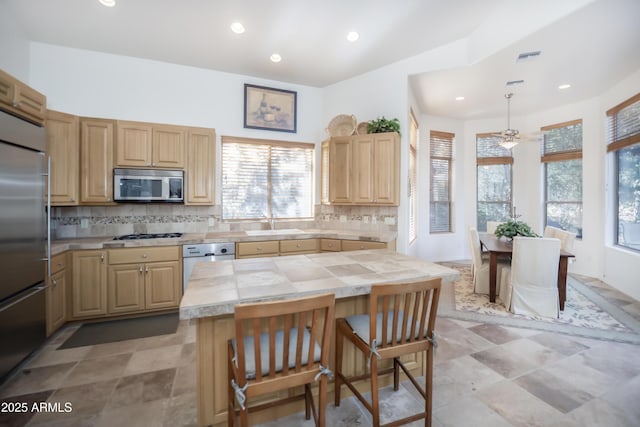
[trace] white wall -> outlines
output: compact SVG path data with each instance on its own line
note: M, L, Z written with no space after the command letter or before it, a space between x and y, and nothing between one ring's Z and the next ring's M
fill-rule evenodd
M8 9L8 5L4 2L0 2L0 69L12 75L25 83L29 83L29 43L27 38L22 29L18 26L16 21ZM34 88L39 89L36 85L32 85Z
M47 95L48 108L78 115L95 117L143 121L216 128L218 167L220 159L220 136L229 135L244 137L319 143L324 133L318 119L322 114L322 91L317 88L259 79L252 77L129 57L120 56L38 43L31 43L31 83ZM243 128L244 83L248 83L289 90L297 91L297 133L293 133L247 129ZM216 179L216 204L220 203L220 182Z

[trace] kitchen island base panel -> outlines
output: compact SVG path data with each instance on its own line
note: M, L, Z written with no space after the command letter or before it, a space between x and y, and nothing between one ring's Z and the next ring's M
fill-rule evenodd
M225 316L198 318L196 322L196 352L198 403L198 425L220 427L227 425L227 364L226 356L227 340L234 336L233 314ZM250 414L250 424L265 422L304 411L304 400L289 404L275 407ZM368 309L368 295L336 299L335 318L365 313ZM355 352L353 346L344 345L343 371L349 375L365 374L368 363L361 352ZM424 374L422 353L405 356L401 359L414 376L420 376ZM254 404L262 403L282 397L284 391L280 393L253 400ZM363 393L371 391L368 379L356 383L356 388ZM379 377L379 384L388 385L393 383L393 374ZM335 337L332 337L330 368L335 367ZM333 386L334 382L330 380L327 399L332 403L334 396ZM351 391L343 390L343 397L351 397ZM312 391L317 400L317 386L313 386ZM400 380L406 380L404 373Z

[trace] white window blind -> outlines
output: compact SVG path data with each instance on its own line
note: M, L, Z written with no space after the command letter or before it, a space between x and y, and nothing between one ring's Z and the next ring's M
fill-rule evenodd
M437 131L430 131L430 233L437 233L448 232L452 231L452 222L451 179L453 155L453 140L456 134Z
M583 211L582 198L583 191L582 154L582 119L570 121L543 127L544 137L541 160L544 165L545 191L545 224L575 233L582 238L582 215Z
M294 143L227 137L222 137L222 203L224 219L297 218L306 218L313 217L312 209L313 179L313 144Z
M616 209L617 213L614 223L616 244L632 250L640 251L640 93L607 111L608 125L608 141L607 151L613 153L615 161L615 173Z
M487 221L505 221L510 217L512 210L512 169L513 159L511 151L499 145L502 137L497 133L476 134L477 178L477 230L486 231Z

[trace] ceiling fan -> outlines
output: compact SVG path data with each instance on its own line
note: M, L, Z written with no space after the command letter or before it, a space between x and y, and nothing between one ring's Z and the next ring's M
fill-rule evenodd
M503 96L507 99L507 129L496 135L501 137L503 139L498 144L506 149L511 149L519 143L521 136L520 132L516 129L511 129L510 124L510 101L513 96L513 93L508 93ZM542 136L542 133L532 133L524 135L523 141L527 140L532 140L539 141Z

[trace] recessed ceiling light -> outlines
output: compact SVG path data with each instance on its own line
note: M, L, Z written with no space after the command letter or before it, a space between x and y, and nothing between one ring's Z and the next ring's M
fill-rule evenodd
M99 2L103 5L107 7L114 7L116 3L115 0L99 0Z
M569 84L562 84L558 86L558 89L562 90L570 88L572 86Z
M454 99L457 101L461 101L465 99L465 97L463 96L458 96Z
M275 53L270 56L270 60L275 63L276 63L280 62L282 58L281 57L279 54Z
M245 32L245 29L243 25L239 22L233 22L230 27L233 32L237 34L241 34Z
M355 31L350 31L347 35L347 40L351 42L354 42L358 40L359 38L359 34Z

